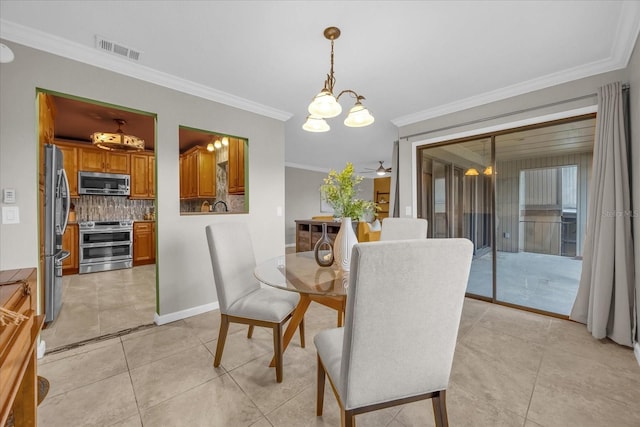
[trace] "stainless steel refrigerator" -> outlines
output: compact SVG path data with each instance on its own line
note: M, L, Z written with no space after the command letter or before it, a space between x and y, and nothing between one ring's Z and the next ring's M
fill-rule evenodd
M66 173L63 167L63 155L60 149L54 145L48 144L45 147L45 201L44 205L45 227L44 247L45 267L45 322L50 322L56 319L62 305L62 261L69 256L69 252L62 250L62 238L67 226L70 204L69 184Z

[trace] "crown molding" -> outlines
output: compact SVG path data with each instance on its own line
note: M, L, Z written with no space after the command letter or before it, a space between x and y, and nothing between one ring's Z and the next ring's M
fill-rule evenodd
M295 163L289 162L285 162L285 167L287 167L306 170L311 171L326 173L329 173L330 169L318 167L316 166L306 165Z
M39 50L117 73L205 99L271 118L281 121L288 121L294 114L261 104L200 84L149 68L149 67L107 54L96 49L50 34L5 20L0 18L0 38L24 45Z
M572 68L516 84L436 107L396 118L390 121L396 126L400 127L452 113L498 101L595 75L620 69L626 68L628 64L640 32L640 2L624 2L621 6L620 18L611 48L611 52L608 58L581 66Z

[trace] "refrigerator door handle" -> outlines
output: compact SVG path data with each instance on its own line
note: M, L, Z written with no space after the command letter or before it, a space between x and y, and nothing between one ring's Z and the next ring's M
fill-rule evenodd
M71 198L70 193L69 183L67 175L65 169L61 169L61 173L59 181L64 179L64 183L66 190L63 195L65 196L65 209L64 224L61 228L61 233L59 234L63 234L66 230L68 224L68 220L70 209ZM60 181L58 187L61 191Z
M58 256L55 257L55 261L57 262L61 262L70 256L70 252L68 251L64 251L64 250L60 252Z

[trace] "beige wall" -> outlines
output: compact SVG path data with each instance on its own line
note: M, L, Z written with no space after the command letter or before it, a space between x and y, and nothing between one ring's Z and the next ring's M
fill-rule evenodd
M284 215L277 216L278 208L284 211L284 126L282 122L189 95L2 40L16 53L13 63L0 64L0 188L16 188L17 205L20 209L20 225L0 225L0 270L38 265L37 175L38 169L37 148L36 87L150 112L157 114L156 154L157 176L157 215L158 275L160 315L166 315L217 302L204 230L206 224L217 221L240 221L249 223L254 240L256 257L259 261L284 253ZM178 125L183 125L246 137L249 141L249 214L210 216L179 216Z
M295 245L295 220L300 219L309 219L313 216L322 215L331 215L331 213L324 213L320 211L320 196L319 189L328 173L302 169L291 167L285 167L285 241L287 245ZM373 200L373 187L374 179L366 178L361 182L359 197L366 200Z

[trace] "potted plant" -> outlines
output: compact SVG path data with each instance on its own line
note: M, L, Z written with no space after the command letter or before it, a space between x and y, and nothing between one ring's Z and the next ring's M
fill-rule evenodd
M354 174L353 163L347 162L346 167L340 172L330 170L329 175L324 179L324 183L320 189L323 198L334 210L334 216L340 218L342 223L334 242L333 252L335 262L345 271L349 271L352 247L358 242L353 228L352 220L361 220L367 212L375 215L379 208L375 202L361 199L356 197L359 190L359 185L364 178Z
M347 162L346 167L340 172L331 169L329 173L320 189L323 198L334 210L334 216L338 218L350 218L353 220L361 220L366 213L371 213L375 216L379 208L374 202L356 198L360 184L364 178L354 174L353 163Z

